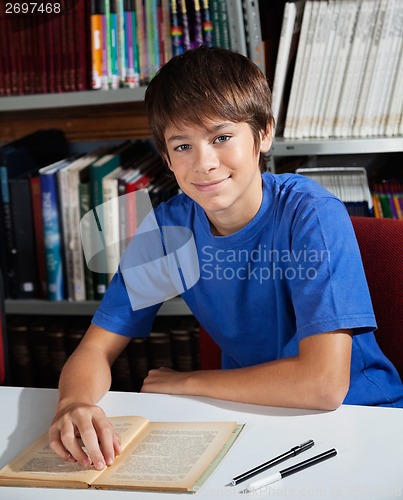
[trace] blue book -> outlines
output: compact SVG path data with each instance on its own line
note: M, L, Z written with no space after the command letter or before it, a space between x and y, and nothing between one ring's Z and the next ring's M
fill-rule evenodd
M53 301L59 301L66 298L65 289L64 258L59 194L58 187L57 172L71 163L72 159L64 159L39 170L40 185L41 189L42 208L44 232L44 241L48 289L48 300Z

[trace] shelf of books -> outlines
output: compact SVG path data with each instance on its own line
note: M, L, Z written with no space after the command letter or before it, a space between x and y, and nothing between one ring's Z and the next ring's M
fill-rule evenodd
M120 88L110 92L101 92L94 90L66 92L61 95L57 93L25 95L4 97L0 97L0 108L1 112L11 111L12 112L45 109L75 107L83 106L117 104L135 102L140 102L144 100L145 87L132 88Z
M356 138L336 138L320 139L316 138L295 140L291 139L285 139L281 137L276 137L271 148L271 154L275 157L300 156L325 155L336 155L359 154L400 152L403 151L403 137L378 137Z

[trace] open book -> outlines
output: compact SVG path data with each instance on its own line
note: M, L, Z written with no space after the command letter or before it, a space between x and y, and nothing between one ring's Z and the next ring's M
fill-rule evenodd
M233 422L151 422L146 418L138 416L110 417L110 419L120 436L123 452L115 461L113 465L101 471L84 467L77 463L68 463L59 458L49 447L47 433L38 439L10 463L0 470L0 486L29 486L34 487L148 490L196 492L222 459L234 442L244 426Z

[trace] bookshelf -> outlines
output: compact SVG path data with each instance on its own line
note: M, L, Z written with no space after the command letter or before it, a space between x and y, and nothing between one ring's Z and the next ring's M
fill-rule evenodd
M63 130L68 141L74 143L81 142L150 138L150 132L145 114L144 99L145 87L102 90L96 90L0 97L0 145L32 132L40 128L57 128ZM375 137L339 139L335 138L317 139L286 139L276 136L271 151L274 171L277 159L285 157L360 154L379 154L403 151L403 137ZM7 299L6 306L6 314L92 315L99 302L50 302L38 300L15 300ZM160 315L191 314L182 299L172 299L161 308ZM279 1L273 2L273 10L282 15L283 2ZM268 38L266 48L276 50L276 40ZM262 19L262 30L265 31L263 24L270 22ZM260 2L264 6L270 3ZM278 21L276 29L281 25Z
M140 87L135 89L125 88L115 89L110 91L94 90L71 92L47 94L38 94L15 96L0 97L0 112L13 112L33 110L58 109L63 108L87 106L112 105L124 103L143 102L146 87Z
M324 139L304 139L296 140L280 138L276 138L272 147L271 153L274 158L288 156L335 155L378 153L382 153L399 152L403 151L403 137L371 137L369 138L352 138L340 139L336 138Z

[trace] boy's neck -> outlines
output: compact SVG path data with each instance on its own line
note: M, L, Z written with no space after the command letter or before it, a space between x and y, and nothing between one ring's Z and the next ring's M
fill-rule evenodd
M209 221L211 231L214 236L228 236L235 233L240 230L248 224L249 224L259 211L262 202L263 194L263 190L259 197L255 197L248 205L248 210L241 213L236 210L232 213L225 212L222 218L220 212L216 213L205 213Z

